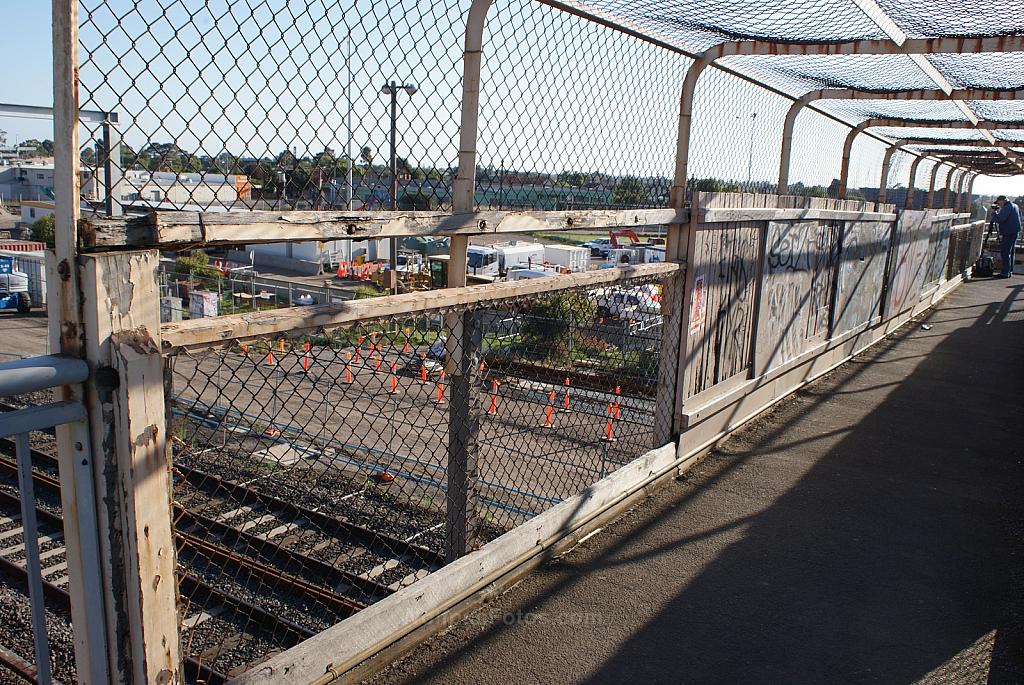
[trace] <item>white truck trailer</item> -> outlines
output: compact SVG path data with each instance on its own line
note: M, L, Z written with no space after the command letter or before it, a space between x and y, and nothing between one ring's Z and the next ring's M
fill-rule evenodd
M542 266L545 259L545 247L539 243L513 241L511 243L494 246L498 253L499 273L504 276L511 267L522 266L529 268Z
M563 267L572 272L585 272L589 270L591 257L590 250L584 247L556 245L544 245L544 260L551 266Z

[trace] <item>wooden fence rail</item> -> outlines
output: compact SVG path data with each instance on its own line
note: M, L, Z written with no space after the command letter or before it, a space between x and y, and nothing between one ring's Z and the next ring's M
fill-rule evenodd
M687 209L655 209L562 211L486 211L459 213L428 211L245 211L211 212L153 211L145 215L129 217L85 218L79 222L80 242L84 250L96 250L126 247L180 247L196 245L213 246L302 241L319 241L416 236L462 236L556 230L587 230L683 223L687 222Z

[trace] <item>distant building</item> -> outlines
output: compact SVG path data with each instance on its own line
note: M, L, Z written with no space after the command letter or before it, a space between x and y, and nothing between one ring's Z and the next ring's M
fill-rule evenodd
M22 162L0 167L0 197L5 201L30 201L53 200L53 189L54 167L52 163L38 163Z
M40 218L55 214L54 203L51 201L23 201L20 206L21 212L20 223L24 225L29 226Z
M119 186L118 198L122 205L158 203L169 208L183 209L185 205L195 205L201 208L232 207L238 203L250 201L252 193L252 185L249 176L191 172L187 173L160 172L132 169L125 171ZM104 172L101 166L95 179L91 176L83 177L82 192L85 198L97 201L104 199Z
M217 204L229 206L250 200L252 187L249 176L193 173L153 172L141 170L127 170L124 175L121 186L121 199L123 203L147 202L170 203L176 205L190 204L203 206Z

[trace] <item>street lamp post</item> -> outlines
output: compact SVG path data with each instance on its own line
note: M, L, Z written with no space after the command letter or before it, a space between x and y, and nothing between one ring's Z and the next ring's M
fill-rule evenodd
M410 97L417 92L416 85L409 83L399 85L394 80L382 87L381 93L390 96L390 160L391 182L391 207L393 211L398 209L397 195L398 189L397 149L396 145L397 131L397 98L399 90L404 90ZM397 238L391 238L389 247L390 257L390 266L392 278L392 292L397 295L398 289L397 262Z

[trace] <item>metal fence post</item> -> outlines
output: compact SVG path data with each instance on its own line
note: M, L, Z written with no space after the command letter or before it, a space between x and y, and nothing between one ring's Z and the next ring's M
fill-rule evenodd
M477 368L480 343L479 331L472 311L449 313L445 318L447 333L445 366L449 384L449 414L446 513L446 561L453 561L472 549L476 529L475 490L477 474L477 436L479 428L479 391L477 385ZM452 197L454 213L470 212L474 209L481 66L483 50L483 33L491 0L473 0L467 16L464 49L458 172L453 182ZM466 285L468 236L453 236L450 241L448 287L462 287Z
M849 178L850 165L852 156L852 148L857 136L866 129L868 122L863 122L851 129L844 140L841 160L840 173L840 181L838 191L838 199L844 199L847 197Z
M794 101L788 110L784 122L778 179L776 193L782 195L788 192L795 123L798 116L807 104L807 100L801 98Z
M878 194L877 205L879 207L887 202L888 180L891 165L891 161L894 154L907 144L907 140L900 140L891 146L887 147L883 157L883 161L881 166L879 190Z
M28 581L32 617L33 637L38 683L49 685L52 679L51 672L49 644L47 636L39 550L38 530L35 512L35 505L29 437L27 433L20 433L16 440L16 454L18 470L19 491L21 495L21 510L26 572Z
M677 433L677 418L680 414L682 397L679 390L682 386L681 379L685 364L682 358L682 348L684 343L682 310L685 297L685 272L679 272L666 279L661 307L663 319L657 390L657 407L653 440L656 447L671 441ZM671 208L684 208L687 200L688 162L695 90L700 76L713 60L709 58L702 58L694 61L687 70L681 90L674 178L669 200ZM665 260L681 263L686 261L689 238L688 225L678 223L667 225ZM696 211L691 204L691 212Z
M934 207L936 185L938 172L941 166L943 166L943 162L937 162L933 167L930 175L929 188L925 203L921 209L926 209Z
M945 208L949 207L952 181L954 172L959 168L951 165L949 171L946 177L945 185L943 193L941 208Z
M104 172L105 210L108 215L113 216L122 214L120 191L123 175L121 165L121 136L117 124L117 114L108 112L101 125L104 150L103 168Z
M447 347L449 392L449 426L446 507L446 560L450 562L472 551L479 532L476 491L477 476L478 438L482 412L478 373L482 333L474 310L450 314L449 324L456 323L450 328Z
M904 209L913 209L916 192L915 185L917 178L917 172L921 162L926 158L922 155L917 155L912 163L910 170L910 178L904 205Z

